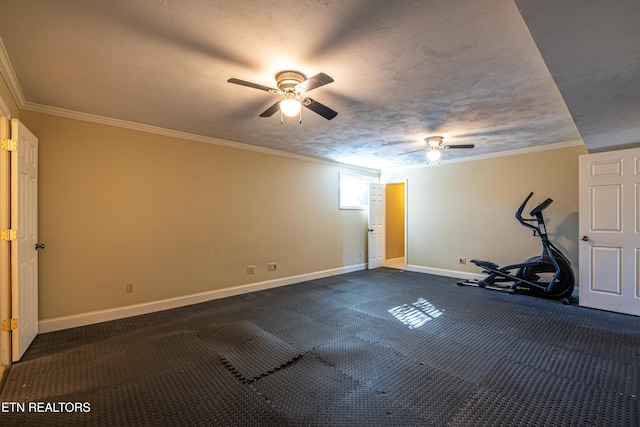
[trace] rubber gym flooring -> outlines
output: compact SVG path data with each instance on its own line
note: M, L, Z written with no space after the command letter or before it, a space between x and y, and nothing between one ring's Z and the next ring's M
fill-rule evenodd
M522 295L511 295L477 288L456 286L455 279L385 268L351 273L120 320L39 335L20 362L11 365L2 384L0 422L1 426L191 426L637 426L640 422L640 318L598 311Z

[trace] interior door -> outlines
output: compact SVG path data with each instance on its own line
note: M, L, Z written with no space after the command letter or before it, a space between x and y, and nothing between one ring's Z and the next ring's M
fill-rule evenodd
M579 224L581 240L579 250L579 305L605 310L636 315L640 314L640 149L629 149L580 156L579 183Z
M0 320L10 319L11 315L11 295L10 291L11 283L11 275L10 242L6 241L0 241ZM0 152L0 229L5 230L10 229L10 152L3 149ZM0 333L0 365L8 365L11 363L11 332L2 330ZM2 116L4 112L0 109L0 140L5 140L9 138L10 122L6 117Z
M368 269L374 269L385 265L385 184L370 183L369 194L369 217L368 240Z
M38 333L38 254L36 246L38 239L37 217L38 209L38 140L19 120L11 119L11 138L17 142L17 150L11 153L11 228L17 230L17 239L11 242L11 277L12 319L17 319L17 329L13 329L11 344L13 362L19 360Z

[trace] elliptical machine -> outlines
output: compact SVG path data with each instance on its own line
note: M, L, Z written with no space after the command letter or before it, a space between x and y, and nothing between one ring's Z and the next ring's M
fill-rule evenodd
M552 199L548 198L530 211L531 218L523 218L522 213L533 192L531 192L525 199L516 211L515 217L523 226L533 229L533 234L540 237L542 245L542 254L528 259L521 263L499 267L496 263L474 259L470 261L482 268L487 277L479 280L462 280L456 283L461 286L468 285L513 293L520 292L542 297L562 300L563 304L569 304L569 299L574 289L575 279L569 260L549 241L542 212L552 203ZM511 285L502 284L511 281ZM511 272L517 268L515 275Z

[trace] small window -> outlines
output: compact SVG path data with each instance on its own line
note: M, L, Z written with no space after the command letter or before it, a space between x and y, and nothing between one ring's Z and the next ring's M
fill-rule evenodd
M368 209L369 201L369 184L375 180L370 177L340 173L339 181L340 183L339 193L340 201L340 209Z

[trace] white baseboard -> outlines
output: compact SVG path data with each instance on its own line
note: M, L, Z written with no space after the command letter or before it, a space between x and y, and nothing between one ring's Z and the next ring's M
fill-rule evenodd
M39 333L45 333L114 320L144 314L180 307L241 294L252 292L333 276L366 269L366 263L332 269L254 283L171 298L139 304L120 307L43 320L39 322Z
M484 274L478 274L461 271L443 269L413 265L407 265L407 271L410 271L424 273L437 275L456 278L465 279L481 279L487 276Z

